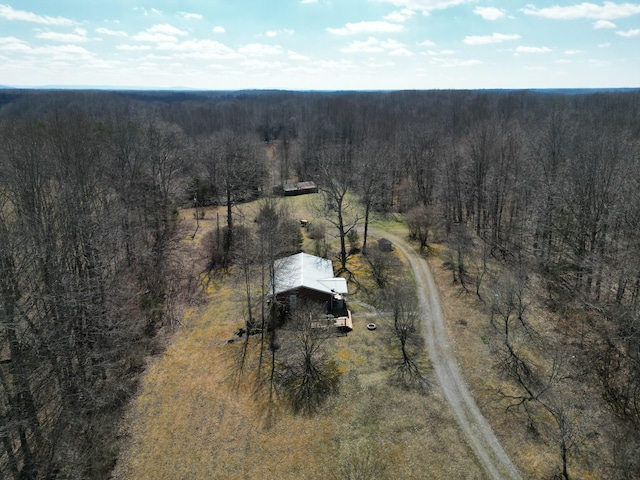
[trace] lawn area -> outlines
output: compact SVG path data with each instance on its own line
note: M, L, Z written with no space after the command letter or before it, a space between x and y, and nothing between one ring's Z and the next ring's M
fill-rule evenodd
M387 368L392 352L385 332L390 319L377 318L378 330L370 331L365 328L365 319L354 316L354 331L347 336L336 338L333 346L335 355L344 371L339 392L314 418L295 416L280 408L274 420L268 423L259 401L254 398L250 385L237 386L236 361L241 345L225 343L238 323L232 322L234 305L225 298L224 287L211 295L211 304L204 309L188 312L185 328L177 334L171 347L151 365L134 409L131 444L125 478L135 479L186 478L192 479L237 478L484 478L444 401L437 391L426 396L410 393L389 385Z
M390 334L392 319L353 305L354 330L348 335L329 340L328 348L342 373L338 390L314 417L293 415L280 400L272 411L265 408L264 395L256 394L255 366L258 356L258 338L251 338L244 375L238 372L243 341L228 343L237 328L243 325L241 287L231 274L210 285L206 292L206 304L187 309L180 329L165 352L150 362L138 396L129 413L129 447L117 466L115 479L244 479L263 478L292 479L336 479L437 478L480 479L484 476L438 389L424 396L389 385L390 367L398 353ZM289 200L296 217L314 219L307 209L309 197L296 197ZM377 229L390 228L397 234L403 225L391 218L375 225ZM357 259L350 265L366 284L366 269ZM366 330L366 324L373 321L379 326L375 331ZM201 228L211 228L215 222L201 222ZM428 365L426 351L423 364ZM185 214L185 223L192 220Z

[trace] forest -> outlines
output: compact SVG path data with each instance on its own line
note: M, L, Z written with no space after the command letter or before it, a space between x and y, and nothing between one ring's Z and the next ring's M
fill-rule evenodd
M235 206L270 195L274 186L299 181L315 181L330 199L331 228L341 244L334 254L341 274L348 274L349 230L363 228L362 249L366 254L369 215L398 215L406 221L411 238L427 256L435 242L447 245L450 282L482 306L496 335L492 345L497 363L513 387L499 393L506 409L520 409L535 430L536 416L546 416L555 425L563 478L570 478L572 452L579 447L580 429L562 382L578 382L605 404L612 419L608 440L616 453L596 462L606 478L640 478L640 193L640 91L460 91L316 92L254 91L230 92L137 92L0 90L0 419L0 479L64 479L109 478L118 454L116 438L124 409L135 393L147 357L163 349L160 337L180 327L180 312L175 306L199 286L177 258L180 209L212 205L224 207L222 240L212 243L207 273L228 271L233 264L243 269L244 228ZM534 291L559 323L551 325L553 344L529 322L529 293ZM266 328L250 316L247 328ZM271 222L267 208L258 229ZM348 216L356 203L361 214ZM285 246L295 252L295 237Z

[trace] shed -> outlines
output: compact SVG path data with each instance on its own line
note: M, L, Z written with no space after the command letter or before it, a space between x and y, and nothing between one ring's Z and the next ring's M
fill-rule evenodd
M385 238L380 238L378 241L378 248L380 251L387 252L391 252L393 249L393 245L391 241Z
M318 192L318 188L314 181L306 181L304 182L300 182L281 185L273 187L274 193L286 196L292 196L316 193Z

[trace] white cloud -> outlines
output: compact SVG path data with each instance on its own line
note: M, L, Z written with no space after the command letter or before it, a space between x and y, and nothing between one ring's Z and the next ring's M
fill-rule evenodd
M466 45L483 45L488 44L499 43L510 40L515 40L520 38L520 35L514 34L507 34L493 33L492 35L478 36L466 36L463 41Z
M225 33L225 28L221 26L216 26L212 29L213 33Z
M267 61L252 58L250 59L246 59L241 62L241 65L255 70L259 70L258 75L264 75L265 70L284 70L287 66L286 64L278 61L271 60Z
M304 4L308 4L317 3L318 0L300 0L302 1L300 3Z
M579 4L568 6L555 6L543 8L539 8L530 4L521 10L524 14L537 16L550 19L559 19L563 20L576 19L611 20L628 17L640 13L640 4L626 3L619 4L610 1L606 1L601 5L585 2Z
M80 43L85 42L89 39L86 36L86 31L81 29L75 29L76 33L62 33L46 31L47 32L40 32L36 34L36 38L66 43Z
M346 53L372 53L381 52L384 50L380 44L380 41L373 37L369 37L366 41L359 41L357 40L350 43L347 47L340 49L341 52Z
M395 11L383 17L384 20L391 22L401 23L404 22L413 16L416 13L412 10L408 9L404 9L399 11Z
M200 20L204 18L201 14L185 12L178 12L178 14L182 17L187 20Z
M149 16L153 15L160 16L164 13L162 11L155 8L151 8L150 10L145 9L147 8L141 7L143 8L134 8L134 10L138 10L140 9L144 12L144 16Z
M405 57L413 56L414 54L405 48L397 48L389 52L390 57L391 56L407 56Z
M611 43L610 43L606 42L608 43L603 43L598 45L598 48L607 48L611 46Z
M433 57L430 61L430 63L447 68L464 67L478 65L482 64L483 62L479 60L473 59L465 60L446 58Z
M76 45L63 45L59 46L47 46L35 49L36 53L43 55L50 55L56 59L71 59L92 57L92 54L84 48Z
M572 62L570 60L564 59L559 59L554 62L557 64L571 64Z
M9 5L0 5L0 16L8 20L17 20L49 25L64 26L72 25L76 22L70 19L58 16L58 17L43 16L35 14L35 13L22 10L15 10Z
M582 50L567 50L563 53L566 55L576 55L584 53Z
M425 41L417 43L417 46L434 46L436 45L435 42L429 40L425 40Z
M523 46L519 46L516 48L516 52L521 53L544 53L552 51L547 47L524 46Z
M474 13L481 16L484 20L494 21L499 19L505 16L504 10L499 9L495 7L477 7L474 9Z
M339 50L344 53L378 53L386 51L392 56L413 56L413 53L406 48L406 45L394 39L388 39L384 41L380 41L374 37L370 37L365 41L353 41L346 47Z
M160 43L157 47L158 50L169 52L173 52L184 58L211 59L221 59L240 58L240 56L231 48L217 41L209 40L188 40L181 42L172 42Z
M629 29L631 30L623 31L616 31L616 34L623 37L631 37L640 35L640 29Z
M157 33L142 32L133 36L132 39L136 41L150 42L154 43L167 42L177 42L177 37L170 35L168 35Z
M69 60L77 60L81 59L85 60L94 59L93 55L89 51L82 47L75 45L48 45L40 47L31 47L28 43L13 37L0 38L0 51L15 53L22 55L28 55L41 56L50 61Z
M24 41L15 37L0 37L0 45L2 45L10 43L28 43Z
M341 36L365 33L389 33L402 31L405 28L401 25L384 21L368 21L370 22L362 21L364 22L352 23L347 23L343 28L327 28L327 31L332 34Z
M345 59L341 59L340 61L330 60L320 60L317 65L318 68L324 70L330 70L346 68L353 68L354 66L353 62Z
M32 50L28 43L22 40L15 37L0 37L0 51L15 53L28 53Z
M188 33L169 24L157 24L147 29L146 32L154 34L175 35L184 36Z
M427 53L427 55L431 56L435 56L450 55L457 53L456 52L452 50L448 50L447 49L438 51L429 50Z
M405 47L406 45L394 39L388 39L385 41L381 42L381 45L384 49L389 50L389 56L403 56L407 57L415 55Z
M156 43L166 43L177 42L177 35L182 36L187 35L187 32L181 30L168 24L157 24L147 29L143 32L138 33L132 37L132 40Z
M616 26L613 22L606 20L599 20L593 23L593 25L594 29L609 29L616 28Z
M270 45L255 43L244 46L238 49L239 53L250 56L271 56L280 55L284 54L284 53L280 45Z
M279 35L284 35L289 36L294 35L295 31L291 29L283 29L279 30L266 31L265 35L270 38L273 38Z
M392 49L405 48L404 44L394 39L388 39L385 41L381 42L381 46L386 49Z
M134 45L122 44L116 46L116 49L126 51L146 51L151 49L151 47L147 45Z
M367 64L368 67L373 68L378 68L391 67L395 65L395 63L391 61L387 62L382 62L384 63L376 62L372 62Z
M425 15L428 15L430 11L446 9L452 7L466 3L472 2L475 0L377 0L385 3L389 3L397 7L413 11L419 11Z
M105 35L114 36L126 37L128 36L126 32L122 31L116 31L105 28L97 28L95 29L96 33L97 33Z
M294 51L289 50L287 53L289 59L294 60L304 61L309 60L309 58Z
M546 67L542 66L525 66L524 69L530 71L546 71Z

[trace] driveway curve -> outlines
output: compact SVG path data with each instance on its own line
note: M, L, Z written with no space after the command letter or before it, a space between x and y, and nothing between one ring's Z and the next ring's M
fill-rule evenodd
M490 478L520 480L521 476L502 447L489 425L479 410L467 387L450 346L442 314L438 293L428 264L413 247L400 237L384 232L371 230L372 236L385 237L392 241L407 259L410 264L418 286L418 298L422 315L424 333L436 377L446 400L450 406L458 423L479 461Z

